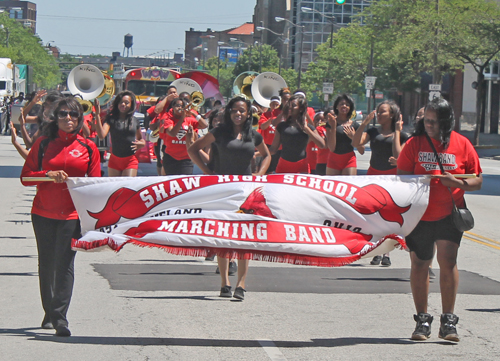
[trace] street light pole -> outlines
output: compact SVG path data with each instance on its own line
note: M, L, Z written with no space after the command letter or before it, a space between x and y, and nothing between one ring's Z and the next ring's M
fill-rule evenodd
M304 31L304 26L302 26L301 29L301 40L300 45L299 64L299 70L298 74L297 87L299 88L301 87L301 83L302 65L303 45Z
M300 88L301 81L302 65L302 60L303 44L304 30L305 26L301 25L298 25L289 20L282 17L275 17L275 20L278 22L284 21L288 22L291 26L296 27L301 29L301 37L300 50L299 59L298 80L298 88Z
M263 37L263 33L261 30L260 34L260 38L259 55L260 59L259 60L259 73L262 73L262 47ZM260 21L261 26L263 29L263 21Z
M218 58L217 67L217 80L219 83L220 66L220 46L224 44L225 43L220 41L218 42L217 53Z
M266 30L280 37L279 39L281 40L282 44L281 48L281 52L279 60L279 74L281 74L281 65L283 54L283 47L284 42L283 37L284 34L280 33L278 33L268 28L261 26L257 27L256 26L256 30L261 32L261 39L262 37L262 31L265 30Z
M332 24L330 38L330 48L334 47L333 46L333 38L334 28L336 24L336 18L333 16L331 16L327 15L320 11L307 7L301 7L301 11L304 12L308 13L313 12L317 13L330 20Z

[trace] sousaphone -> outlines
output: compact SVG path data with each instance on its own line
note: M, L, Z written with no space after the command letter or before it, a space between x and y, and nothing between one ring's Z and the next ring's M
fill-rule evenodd
M233 83L233 91L235 95L240 95L240 94L244 95L247 100L253 100L252 92L251 90L252 84L256 78L260 74L253 71L247 71L238 75L235 79Z
M281 89L287 87L285 80L278 74L271 72L264 72L257 76L252 83L251 88L251 92L254 100L260 105L267 108L270 106L270 100L272 96L278 96Z
M68 90L74 95L79 94L83 100L92 100L99 96L102 92L105 86L105 78L102 72L95 66L88 64L81 64L72 69L68 77L67 82Z
M183 92L189 93L191 97L191 101L187 109L189 110L193 109L198 110L203 105L205 101L202 89L200 85L195 81L189 78L180 78L175 80L170 84L177 88L177 93L179 94Z

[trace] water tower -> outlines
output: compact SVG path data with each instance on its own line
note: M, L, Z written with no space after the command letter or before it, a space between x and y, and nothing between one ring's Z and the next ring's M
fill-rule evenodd
M133 56L133 52L132 48L133 44L133 36L129 33L124 36L124 48L123 53L125 57L125 47L127 50L127 57L129 56L129 52L132 50L132 54Z

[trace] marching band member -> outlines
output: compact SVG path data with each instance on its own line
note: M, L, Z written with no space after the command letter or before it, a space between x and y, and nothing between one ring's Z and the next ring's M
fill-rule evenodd
M326 175L357 175L357 167L356 156L351 141L359 125L351 120L354 111L355 111L353 98L346 94L342 94L335 99L333 107L334 114L328 115L327 135L328 143L328 147L330 150L327 165Z
M309 167L306 156L306 148L309 141L313 141L320 148L325 148L325 141L318 133L314 126L306 121L307 103L306 98L300 95L293 95L283 109L283 117L285 120L277 125L274 139L270 150L271 154L275 154L281 144L282 148L281 155L276 169L276 173L309 173Z
M270 155L261 135L252 128L251 102L241 97L237 96L228 103L225 109L223 123L214 128L206 135L196 141L188 150L190 156L205 174L227 174L248 175L252 174L251 165L255 149L259 151L263 158L257 175L264 175L270 163ZM228 272L229 266L229 258L218 257L218 262L221 278L221 286L220 297L232 297L242 300L244 299L245 287L245 282L248 271L249 259L238 259L238 281L234 293L232 295ZM200 151L211 144L215 144L217 152L213 171L208 167L200 156Z
M436 251L440 270L440 282L442 313L440 319L439 337L449 341L460 341L456 328L459 318L454 314L454 310L459 280L457 265L457 256L463 232L457 229L452 219L453 199L457 207L464 208L464 191L473 191L481 189L483 178L478 156L474 148L468 139L453 131L455 119L452 106L445 99L435 99L426 105L423 120L417 123L414 135L405 143L397 162L398 174L429 174L433 176L430 186L429 204L422 218L415 228L405 239L410 252L411 267L410 280L416 315L413 316L417 326L410 338L414 340L426 340L430 337L433 318L428 312L429 278L429 267ZM476 178L461 179L453 176L455 174L471 174L476 173Z
M265 143L268 148L270 148L272 144L274 138L276 127L272 123L273 119L274 119L282 112L281 108L280 110L281 100L279 96L272 96L270 100L270 109L266 112L262 114L259 120L259 126L260 132L263 137ZM271 157L271 163L267 171L268 174L274 172L278 163L280 156L281 150L279 150Z
M126 90L119 93L114 100L112 107L104 122L101 122L100 115L100 105L97 98L94 102L95 110L95 125L98 136L102 141L108 134L111 134L111 154L108 165L108 176L112 177L127 176L137 176L138 168L138 160L135 154L137 150L145 146L145 141L142 137L139 121L133 115L136 108L136 98L133 92Z
M208 126L207 122L199 115L193 117L190 111L186 110L187 103L182 99L176 98L170 103L171 108L168 112L163 122L161 131L163 134L165 145L163 157L163 167L166 175L193 174L193 163L188 154L186 143L186 135L190 126L196 131L199 129L203 129Z
M94 143L81 137L79 133L83 124L82 107L74 97L65 97L56 102L51 117L52 121L47 125L47 136L38 137L22 169L21 180L24 186L36 185L37 189L32 208L32 222L37 243L40 292L45 315L42 322L42 329L56 329L56 336L71 336L66 316L71 299L74 281L74 262L75 252L71 248L72 239L81 238L80 222L65 181L69 177L100 177L100 162L99 151ZM44 182L23 180L24 177L47 177L53 179L53 182Z
M360 147L370 142L371 155L370 166L366 175L393 175L397 174L397 167L390 162L391 157L398 158L403 145L408 138L405 133L401 133L402 125L402 116L398 105L393 101L384 101L377 106L376 110L372 111L363 121L356 131L352 140L353 147ZM389 253L385 253L382 257L378 255L372 259L371 264L374 265L390 266L391 264ZM371 127L365 133L365 129L371 122L377 114L377 121L381 128ZM398 134L398 138L396 141L396 134Z

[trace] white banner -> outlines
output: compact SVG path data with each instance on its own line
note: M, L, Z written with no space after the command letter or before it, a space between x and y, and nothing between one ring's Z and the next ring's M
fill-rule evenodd
M73 244L73 248L87 250L105 247L119 250L126 243L161 247L172 253L202 256L211 251L224 255L312 265L334 266L353 262L361 257L387 252L396 245L415 227L428 205L429 179L413 176L378 176L326 177L296 174L277 174L264 176L199 176L112 178L71 178L67 184L82 222L83 238Z

